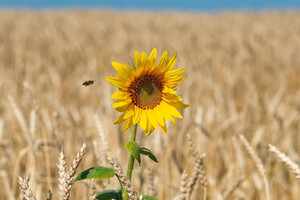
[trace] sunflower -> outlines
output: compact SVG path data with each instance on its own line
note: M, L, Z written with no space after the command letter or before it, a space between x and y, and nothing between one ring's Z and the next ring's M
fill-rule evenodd
M111 106L120 112L123 112L114 123L118 124L126 121L122 127L122 131L127 129L138 122L140 126L144 131L146 135L150 135L159 125L165 134L167 133L167 128L165 120L172 121L176 125L174 117L181 118L182 120L182 116L178 111L178 109L184 109L189 105L181 103L182 99L176 93L174 89L184 78L184 76L179 76L186 70L182 68L173 70L176 61L177 55L176 53L169 58L168 57L167 51L164 52L158 64L156 63L157 50L154 48L148 57L143 51L142 56L137 52L134 53L135 57L135 66L131 67L126 64L120 64L116 62L111 62L119 77L107 77L106 80L120 89L110 97L117 100Z

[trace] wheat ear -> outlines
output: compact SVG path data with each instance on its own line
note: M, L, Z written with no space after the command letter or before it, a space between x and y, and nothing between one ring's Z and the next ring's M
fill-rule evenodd
M50 189L47 191L46 200L52 200L53 194L51 190Z
M32 191L29 186L29 182L30 178L29 177L25 178L23 178L20 176L18 176L18 180L20 187L21 190L25 199L28 200L35 200L35 198L32 193Z
M265 186L266 198L268 200L270 200L269 186L266 174L265 169L261 160L256 153L247 140L243 135L239 135L239 139L241 140L243 146L244 146L251 158L254 162L260 175L262 178Z
M57 166L59 169L59 177L58 179L59 183L59 187L60 195L61 199L64 199L65 193L67 192L67 188L68 186L65 178L66 178L67 171L66 170L66 160L65 155L63 151L61 151L60 155L58 161L59 159L59 164L57 164Z
M105 153L108 153L110 150L109 143L107 139L107 134L104 129L103 125L98 115L96 114L95 113L94 117L96 124L98 130L101 143L101 145Z
M285 154L281 152L274 146L270 144L269 145L269 151L271 152L282 162L296 175L296 178L299 182L300 180L300 169L298 165L294 162Z
M187 199L189 199L196 184L198 180L199 180L204 189L204 199L206 199L207 195L207 179L205 173L204 158L206 155L204 154L200 156L196 149L196 146L190 135L188 134L187 136L189 144L190 150L195 160L195 163L192 175L189 180L187 184Z
M131 185L130 181L127 179L118 163L109 156L107 154L107 160L110 165L111 165L118 177L122 184L124 188L128 194L130 200L138 200L138 198L134 189Z
M189 145L190 150L194 158L196 158L200 155L199 154L196 149L196 146L189 133L188 135L187 133L187 137Z
M188 174L185 169L181 175L180 188L180 195L179 199L181 200L185 200L188 199L188 193L187 182L188 184L187 180Z
M157 196L156 190L155 190L153 177L150 169L148 168L146 168L145 172L146 176L147 190L148 195L153 196Z
M204 190L204 199L206 199L207 185L207 179L205 173L204 158L206 155L204 154L195 159L195 163L192 174L187 184L187 187L188 199L191 197L193 190L198 180L199 180L201 185L203 186Z
M76 155L71 166L70 165L70 170L68 173L66 170L66 166L65 168L66 163L65 156L63 152L61 152L59 159L59 164L57 165L59 169L60 178L59 179L59 187L61 198L63 200L68 200L70 197L70 191L72 187L76 171L86 151L86 149L87 147L85 142L84 142L80 150Z
M95 200L96 198L96 186L95 179L92 179L89 184L88 186L89 190L89 199L91 200Z
M70 170L68 174L70 177L71 178L73 179L75 175L77 168L78 168L81 161L86 152L86 150L87 146L85 142L84 142L81 148L80 147L80 151L76 154L76 156L73 161L73 163L70 167Z

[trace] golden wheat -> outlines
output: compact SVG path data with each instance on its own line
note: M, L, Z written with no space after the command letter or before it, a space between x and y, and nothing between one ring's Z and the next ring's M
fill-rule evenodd
M300 158L300 112L300 56L300 16L299 12L267 12L253 13L249 12L213 13L143 12L91 11L15 11L1 10L0 15L0 183L0 199L11 200L18 198L25 191L31 198L42 199L59 199L64 191L61 174L69 174L63 166L72 162L71 158L81 146L84 140L89 149L80 165L72 165L72 178L85 169L98 165L107 166L106 154L115 158L124 170L126 155L124 144L128 139L128 132L121 132L120 127L112 124L119 114L111 108L112 101L110 97L114 90L103 78L114 74L111 60L130 64L134 50L148 52L155 47L160 55L165 50L178 53L177 67L186 67L186 78L177 91L191 106L185 111L183 120L178 120L176 129L169 123L169 132L164 136L159 130L147 138L139 128L137 138L141 145L152 150L160 162L156 164L149 162L148 157L142 157L142 167L136 165L131 185L139 195L143 190L154 183L154 194L160 199L267 199L267 193L272 194L270 199L296 200L300 197L299 181L275 160L267 150L269 143L279 147L297 163ZM73 189L68 190L70 199L90 200L99 192L106 189L118 189L119 184L115 178L103 181L96 181L94 186L89 186L89 182L80 182L73 184L69 181L65 186ZM253 157L245 156L235 134L243 134L248 140L244 145L250 153L253 149L259 160L253 161ZM20 191L18 174L31 177L29 187L25 184L26 178L21 181L24 187ZM190 151L187 133L193 139L198 155ZM87 87L81 86L85 80L96 80L94 84ZM145 172L146 168L151 169L151 180ZM206 154L205 160L199 158L200 152ZM197 175L198 184L192 180L193 174ZM65 156L60 157L62 148ZM256 171L254 165L260 167ZM189 172L189 178L185 172Z

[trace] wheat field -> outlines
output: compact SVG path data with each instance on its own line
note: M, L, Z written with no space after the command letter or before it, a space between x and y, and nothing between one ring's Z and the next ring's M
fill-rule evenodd
M128 131L121 132L121 127L112 123L120 115L111 106L113 102L109 97L116 89L103 79L116 74L110 62L131 63L135 51L150 53L156 47L160 56L167 49L169 54L178 53L177 67L186 67L185 79L176 92L191 106L183 111L183 120L177 120L176 129L170 124L167 136L158 130L148 137L138 128L137 141L154 152L160 162L155 164L146 157L142 157L142 166L135 164L133 187L139 193L157 195L158 199L183 199L184 193L191 192L190 199L204 199L219 200L224 199L297 200L300 195L300 171L297 164L300 159L300 12L246 12L206 13L87 11L72 10L44 11L15 11L1 10L0 17L0 200L23 199L17 176L25 177L30 176L29 185L36 199L51 199L48 190L53 194L52 199L60 199L59 186L59 158L61 150L65 152L68 169L84 141L87 149L76 173L97 165L108 166L104 152L109 152L125 172L127 154L123 144L129 139ZM69 199L93 199L92 195L104 189L118 189L117 179L101 180L74 183ZM202 171L194 183L192 193L188 188L200 164ZM85 87L81 84L87 80L96 80L93 85ZM201 164L194 159L194 154L204 155Z

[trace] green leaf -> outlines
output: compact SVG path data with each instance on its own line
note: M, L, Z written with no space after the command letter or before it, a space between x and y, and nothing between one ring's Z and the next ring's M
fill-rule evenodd
M85 179L105 179L113 177L115 174L114 170L113 169L108 167L103 167L97 166L88 169L80 173L76 178L74 182Z
M125 147L130 153L139 163L139 165L141 165L141 161L140 154L139 144L133 141L130 141L126 143L125 146Z
M143 195L142 198L142 200L157 200L157 198L153 196Z
M120 189L118 190L106 190L97 194L96 197L96 199L103 200L109 200L113 199L118 200L122 200L122 190Z
M139 149L140 153L146 155L152 160L153 160L153 161L158 163L158 160L157 159L152 152L148 149L143 147L139 147Z

